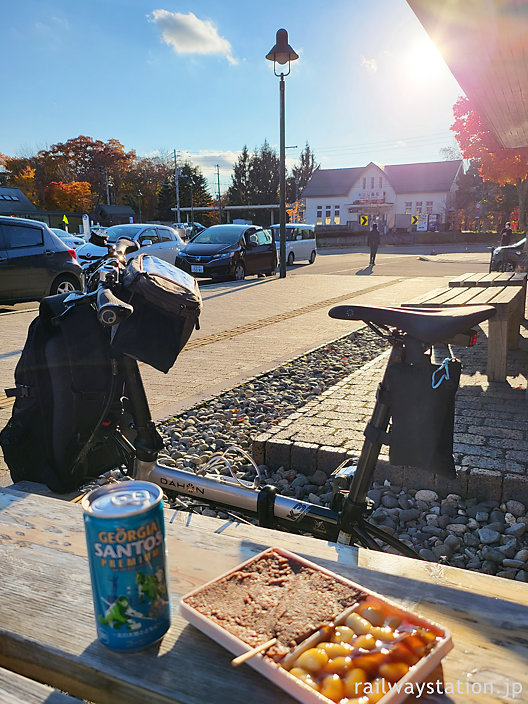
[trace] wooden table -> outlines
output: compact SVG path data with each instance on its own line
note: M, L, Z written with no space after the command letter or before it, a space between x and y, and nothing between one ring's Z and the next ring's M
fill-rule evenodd
M517 701L526 701L528 682L528 584L426 562L328 543L323 541L185 513L165 512L173 607L173 625L160 644L142 652L118 655L97 642L81 507L71 502L0 488L0 668L54 687L73 697L104 704L134 703L241 704L293 704L293 700L246 665L236 669L230 666L230 654L187 623L177 614L180 596L269 546L282 546L366 586L412 610L451 629L455 648L443 659L443 682L453 690L449 696L439 695L426 701L447 704L489 704L502 701L515 686L524 688Z
M495 286L491 285L473 285L435 289L407 303L402 303L403 307L419 307L446 308L460 306L483 305L492 305L495 309L495 315L489 319L487 373L489 381L505 381L507 370L507 357L508 349L516 349L518 345L520 325L524 312L525 291L522 285Z

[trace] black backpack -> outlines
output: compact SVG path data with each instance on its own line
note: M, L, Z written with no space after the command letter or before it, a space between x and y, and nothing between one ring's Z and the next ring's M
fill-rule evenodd
M113 436L112 431L122 418L121 398L123 385L112 362L110 331L99 324L94 308L88 302L70 307L65 301L68 293L46 298L40 304L39 315L30 325L25 345L15 371L16 388L6 390L6 395L15 397L12 415L7 425L0 433L0 443L14 483L24 480L46 483L52 491L62 493L78 488L87 477L96 476L126 461L123 449L110 440Z

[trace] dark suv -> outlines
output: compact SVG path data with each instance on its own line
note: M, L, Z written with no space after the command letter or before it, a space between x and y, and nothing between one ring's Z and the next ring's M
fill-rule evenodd
M75 250L70 249L42 222L21 218L0 216L0 303L11 304L19 302L38 300L46 296L76 290L82 290L83 272L76 260Z
M275 272L277 265L277 253L272 230L250 225L227 224L225 225L215 225L203 230L180 250L176 264L196 277L204 277L216 279L229 278L242 281L246 275L256 274L270 276Z

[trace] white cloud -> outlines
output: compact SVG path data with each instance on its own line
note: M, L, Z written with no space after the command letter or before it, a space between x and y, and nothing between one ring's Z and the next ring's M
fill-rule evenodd
M226 170L230 172L238 159L240 151L231 151L201 150L197 152L184 152L180 154L180 161L188 161L194 165L199 167L207 177L211 177L211 171L216 171L216 165L219 165L221 172Z
M167 45L171 46L176 53L183 54L224 55L232 65L238 62L233 58L231 45L225 38L221 37L213 23L209 20L201 20L193 13L184 14L161 9L153 10L152 15L147 16L148 20L156 25L161 32L163 40Z
M368 70L369 71L376 72L377 70L377 63L375 59L373 58L368 60L365 56L361 56L361 66Z

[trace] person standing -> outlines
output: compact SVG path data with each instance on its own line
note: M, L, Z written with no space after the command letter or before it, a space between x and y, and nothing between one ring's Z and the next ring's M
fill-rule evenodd
M512 229L510 225L510 222L506 222L504 227L501 232L500 246L506 246L511 244L513 234Z
M369 232L368 239L368 245L370 249L370 263L369 265L372 269L373 265L374 267L376 254L379 247L380 241L380 235L377 224L375 222L372 226L372 230Z

